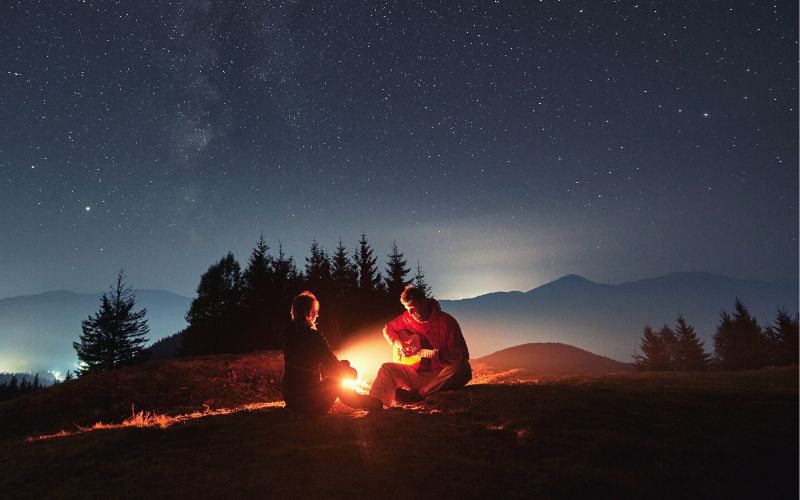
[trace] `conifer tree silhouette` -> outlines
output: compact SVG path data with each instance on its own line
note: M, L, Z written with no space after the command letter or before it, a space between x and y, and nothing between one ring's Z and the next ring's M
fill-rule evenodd
M430 286L425 279L425 275L418 260L416 267L416 271L412 279L413 286L424 291L426 297L432 297L432 290Z
M715 350L715 362L722 368L728 370L738 370L756 368L763 366L766 360L766 339L755 318L751 317L745 305L737 298L735 304L734 314L731 316L728 312L723 310L720 315L720 321L713 337Z
M390 297L399 297L405 287L411 281L405 280L406 276L410 273L410 269L406 267L407 263L402 252L399 251L396 241L392 243L392 248L387 261L385 284L386 290Z
M693 327L686 323L685 319L679 315L677 320L677 324L675 330L676 342L676 369L683 371L704 371L708 369L710 364L710 356L705 351L703 347L703 343L697 336Z
M670 349L666 339L662 335L663 329L657 333L648 325L644 326L640 348L641 354L635 354L634 357L637 368L644 371L659 371L670 370L672 366L672 361Z
M134 291L125 284L123 270L118 273L116 284L111 287L111 292L103 294L99 311L82 321L82 331L78 342L72 342L79 359L79 371L81 375L88 373L108 370L145 361L147 357L145 346L149 329L146 318L146 308L135 312L136 299Z
M197 290L197 296L192 302L186 316L186 320L189 325L182 333L182 354L203 354L221 352L232 352L240 349L236 338L231 338L237 331L237 315L240 310L242 295L242 279L240 266L231 252L211 266L201 277Z
M770 364L781 366L794 364L798 364L798 318L797 314L793 319L784 309L778 309L773 325L767 326L764 330L764 334L767 345L767 354Z
M377 258L373 257L373 250L369 245L365 233L362 233L359 242L359 247L354 257L355 263L358 269L358 286L361 291L372 291L380 289L380 285L382 280L379 272L378 274L376 264Z
M356 289L358 285L358 271L356 265L350 261L346 250L340 237L338 245L331 262L332 268L331 270L332 278L337 294L341 295Z

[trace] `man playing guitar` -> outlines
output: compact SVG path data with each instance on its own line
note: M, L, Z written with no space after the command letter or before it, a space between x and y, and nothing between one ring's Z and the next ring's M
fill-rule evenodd
M383 332L385 339L392 345L395 362L382 365L368 395L381 400L389 408L394 400L403 403L420 401L432 393L440 390L453 389L464 386L472 377L467 346L458 323L452 316L442 311L438 301L426 297L423 290L408 285L399 297L406 311L386 324Z

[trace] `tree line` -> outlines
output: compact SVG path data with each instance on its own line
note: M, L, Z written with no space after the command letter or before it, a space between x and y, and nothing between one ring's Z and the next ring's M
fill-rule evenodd
M4 379L8 379L0 384L0 401L7 400L35 392L50 386L46 381L44 383L40 382L38 371L29 382L27 374L19 374L15 373L9 374L4 373L0 375ZM74 375L69 371L65 375L64 381L68 381L74 379ZM52 386L60 383L58 379L53 379Z
M641 352L634 355L636 367L646 371L702 371L710 369L733 370L754 369L769 366L784 366L798 363L798 316L792 317L784 310L778 310L773 323L762 328L740 299L736 299L733 313L723 310L720 314L720 320L713 335L714 349L713 355L706 352L693 327L686 322L682 316L678 317L674 328L664 324L657 332L648 325L644 326L640 347Z
M246 352L262 349L277 349L281 347L280 329L289 318L291 299L303 289L312 290L322 303L319 326L334 347L359 329L387 319L401 310L399 296L406 284L413 283L431 293L419 262L413 276L404 255L394 242L383 270L378 269L378 259L363 232L351 256L341 240L331 256L316 240L312 242L303 267L299 269L293 257L285 254L281 243L273 255L263 235L259 237L244 269L230 252L209 267L201 277L193 300L186 315L187 327L179 333L180 355ZM157 357L167 357L160 352L174 349L174 336L145 349L149 332L145 309L137 310L135 293L124 282L124 272L120 270L115 284L102 296L99 310L82 321L79 341L72 343L79 360L79 375L145 362L158 349Z
M182 355L195 355L225 352L245 352L261 349L277 349L281 347L280 329L289 318L291 299L303 289L311 290L322 303L318 324L332 345L336 346L359 329L383 320L400 311L399 295L407 284L413 283L430 291L420 264L413 275L403 254L394 241L383 271L378 266L378 259L363 232L352 255L340 240L332 255L315 240L311 242L309 253L301 269L291 256L286 255L281 244L273 255L262 234L251 253L244 271L230 252L210 267L201 277L196 296L185 318L189 326L181 332Z

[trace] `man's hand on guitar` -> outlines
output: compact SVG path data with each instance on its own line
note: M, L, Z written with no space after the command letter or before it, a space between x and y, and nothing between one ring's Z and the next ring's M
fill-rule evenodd
M411 335L406 341L402 341L400 347L402 351L404 356L411 356L418 352L421 348L421 343L419 337L415 335Z

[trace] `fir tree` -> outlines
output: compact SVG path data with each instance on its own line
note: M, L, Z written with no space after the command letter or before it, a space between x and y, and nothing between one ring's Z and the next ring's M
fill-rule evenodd
M188 327L182 331L182 354L202 354L242 350L237 339L230 337L240 331L237 323L242 301L242 278L240 266L231 252L211 266L201 277L197 290L197 296L192 302L186 316Z
M784 310L780 309L776 313L776 318L773 325L766 328L764 333L768 347L770 363L778 366L789 365L798 363L798 315L793 318Z
M273 279L273 274L272 259L268 252L269 248L262 233L257 242L255 247L252 252L248 261L248 265L242 276L243 280L243 293L246 299L252 299L256 300L265 295L267 289L272 285Z
M306 258L305 272L305 276L310 288L318 290L331 282L331 268L330 261L325 251L321 248L316 240L313 239L310 250L310 256Z
M398 250L397 242L393 242L390 254L388 254L385 283L386 290L390 297L399 297L406 285L411 282L406 280L406 276L410 273L410 269L406 267L407 263L402 252Z
M656 333L649 325L646 325L643 330L640 348L641 354L635 354L634 357L637 368L644 371L661 371L671 369L672 362L670 350L664 339L660 333Z
M334 286L338 294L343 294L354 290L358 285L358 271L356 266L352 263L348 257L347 252L340 238L336 251L333 256L331 273Z
M715 361L722 368L728 370L739 370L762 367L766 359L766 344L764 335L755 318L751 317L745 305L737 297L733 317L726 311L721 312L719 324L714 335Z
M424 291L426 297L432 297L432 290L430 286L425 279L425 276L419 262L417 262L416 271L412 279L413 286L420 289Z
M275 329L272 320L274 313L274 287L273 258L268 254L269 248L262 233L259 238L251 254L246 268L242 275L242 306L239 321L242 325L242 329L231 348L240 351L251 351L256 349L274 347L276 343L271 338Z
M361 291L372 291L379 290L382 282L381 276L376 267L377 258L373 257L373 251L367 241L365 233L362 233L359 243L359 247L354 257L355 263L358 269L358 286Z
M665 347L668 358L667 365L665 369L674 371L679 369L678 364L678 339L675 332L666 324L661 327L658 334Z
M686 371L704 371L709 368L710 360L710 356L705 351L703 347L703 343L697 336L693 327L687 324L682 316L678 316L675 332L676 340L676 357L675 362L677 370Z
M69 370L65 373L64 382L73 380L74 378L74 377L73 373Z
M124 283L124 272L120 271L117 278L116 285L111 287L111 292L103 294L99 311L82 322L82 333L79 338L79 342L72 342L78 356L81 374L108 370L145 361L147 357L145 346L149 329L146 318L146 309L134 311L136 303L135 292Z
M293 257L287 256L284 252L283 247L281 242L279 242L278 253L277 257L273 259L272 265L272 269L275 285L282 294L287 295L291 294L293 290L295 282L299 279L299 275Z

